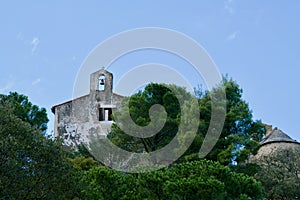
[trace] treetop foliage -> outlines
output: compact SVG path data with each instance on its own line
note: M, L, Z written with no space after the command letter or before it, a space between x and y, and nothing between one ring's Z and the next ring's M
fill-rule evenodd
M20 94L16 92L11 92L7 95L0 94L0 105L2 105L6 107L10 107L14 115L21 119L23 121L30 123L30 124L34 129L38 129L45 133L47 129L47 124L49 120L47 116L46 109L44 108L40 108L36 105L33 105L29 100L27 96Z
M0 107L0 194L0 198L7 199L69 199L78 196L79 190L76 184L77 180L77 173L71 163L67 161L68 154L63 150L63 146L58 141L54 141L44 136L41 131L43 126L42 119L38 119L41 115L44 120L44 110L39 111L37 107L28 102L26 97L18 94L11 94L11 97L2 96ZM16 98L16 101L12 100L12 96ZM26 117L35 116L32 118L26 118ZM33 111L28 110L30 107ZM32 112L36 113L31 115Z
M243 162L247 159L250 154L255 154L259 146L259 142L265 134L265 129L261 121L254 121L251 111L247 102L242 99L242 90L237 83L230 79L225 77L219 87L215 88L211 91L199 91L199 88L194 90L197 95L199 107L195 108L181 107L180 101L190 95L184 88L172 85L167 85L152 83L146 86L144 90L132 95L129 100L129 108L122 109L129 109L130 115L137 125L144 126L148 124L150 120L148 112L152 105L157 104L163 105L167 113L167 119L165 125L161 131L154 136L149 138L138 138L130 136L123 132L121 128L114 124L111 132L107 137L115 144L126 150L136 152L150 152L159 149L167 144L173 139L177 132L181 122L180 118L183 110L186 109L199 110L200 116L199 127L194 141L184 155L179 161L197 159L200 149L204 139L208 133L211 120L211 112L212 98L218 98L221 94L221 88L225 89L226 97L226 115L224 125L220 137L217 142L212 151L208 154L206 158L211 160L218 161L226 166L234 163ZM180 91L179 99L169 88L176 87L176 91ZM223 112L224 106L216 107L217 112ZM184 120L189 121L195 120L192 115ZM192 112L188 110L185 113ZM180 140L177 145L180 146Z
M85 191L85 197L92 199L178 199L201 199L205 200L212 199L263 199L263 191L259 183L253 177L249 177L245 175L232 172L228 167L223 166L216 162L205 160L190 162L180 164L176 164L172 167L152 172L139 174L128 174L109 169L103 166L92 169L86 172L82 182L91 184L90 190Z

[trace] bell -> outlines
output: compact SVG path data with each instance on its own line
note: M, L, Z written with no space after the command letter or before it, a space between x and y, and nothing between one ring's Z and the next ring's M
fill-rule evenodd
M104 85L104 79L100 79L100 85Z

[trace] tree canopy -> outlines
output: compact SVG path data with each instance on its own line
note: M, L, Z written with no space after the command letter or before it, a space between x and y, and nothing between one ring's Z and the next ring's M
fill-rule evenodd
M123 132L121 128L115 124L113 125L112 130L108 137L112 142L126 150L136 152L149 152L154 151L166 145L171 141L178 131L179 120L181 115L180 108L180 104L175 95L167 86L160 84L154 83L147 85L143 91L140 91L130 97L128 107L125 106L121 109L128 109L132 119L137 125L142 126L146 126L150 121L149 110L153 105L158 104L163 106L167 114L167 118L162 130L161 130L156 134L152 137L146 138L139 138L131 136ZM184 98L185 95L190 95L182 88L174 86L168 86L171 87L176 87L177 90L180 90L181 98ZM115 111L122 116L119 116L125 118L124 114L124 110ZM122 102L127 102L128 100L127 98ZM135 131L133 128L129 131Z
M282 149L280 148L275 150L271 152L266 156L260 157L258 161L260 168L255 176L262 184L265 190L266 198L271 199L277 200L281 199L285 200L292 199L300 199L300 147L297 148L291 147Z
M33 105L29 100L27 96L20 94L16 92L11 92L7 95L0 94L0 105L7 107L10 107L14 115L21 119L22 121L30 123L30 124L34 129L38 129L45 133L47 129L47 124L49 120L47 116L46 109L44 108L40 108L36 105Z
M209 159L214 160L226 165L236 162L242 162L246 160L250 154L255 154L259 146L259 142L263 137L265 133L264 125L259 121L254 121L253 118L252 113L247 102L242 97L243 91L236 82L229 78L225 77L220 87L224 87L226 94L226 106L227 104L225 122L220 137L217 143L207 157ZM200 123L200 133L204 136L206 135L211 115L211 93L219 92L217 87L213 91L204 93L204 95L199 99L200 111L202 119Z
M86 171L82 181L86 184L90 185L90 189L86 190L84 194L86 198L91 199L201 199L205 200L214 199L263 199L263 191L261 185L253 177L249 177L245 175L232 172L229 168L213 161L201 160L179 164L153 172L138 174L128 174L116 171L103 166L94 168Z
M248 103L242 97L243 92L239 85L231 79L225 77L219 87L215 88L211 91L206 91L196 90L199 104L199 108L193 108L193 110L199 110L200 116L198 131L193 143L179 161L199 159L199 150L203 144L203 140L208 133L208 129L211 118L211 112L212 96L217 96L221 89L225 87L226 97L226 114L224 126L219 139L211 152L205 157L208 159L218 161L224 165L228 165L245 161L250 154L255 154L259 146L259 142L265 134L265 130L261 121L254 121ZM131 96L129 102L129 108L123 109L129 109L130 115L136 124L144 127L150 120L148 112L152 105L157 104L163 105L167 113L167 119L165 125L161 131L153 137L147 138L138 138L125 134L120 127L114 124L111 133L107 136L113 142L120 147L129 151L140 152L144 151L149 152L156 150L169 143L177 132L180 125L181 110L179 101L176 96L169 88L175 86L156 84L153 83L146 86L144 90L137 93ZM181 97L192 95L183 88L176 86L176 89L180 91ZM190 121L195 120L191 114L189 119L187 116L186 121ZM180 145L180 140L177 144Z
M0 197L4 199L69 199L78 196L79 192L76 177L77 173L71 163L67 159L68 155L58 141L54 141L44 136L41 131L46 127L41 123L44 119L44 109L40 110L35 106L28 102L26 96L15 94L11 94L11 96L2 98L3 101L0 105L0 193ZM15 101L9 98L20 97ZM32 108L34 110L26 110Z

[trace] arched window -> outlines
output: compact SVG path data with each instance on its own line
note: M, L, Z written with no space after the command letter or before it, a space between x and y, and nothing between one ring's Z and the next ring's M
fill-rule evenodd
M102 75L98 78L98 89L99 91L103 91L105 88L105 77L106 76Z

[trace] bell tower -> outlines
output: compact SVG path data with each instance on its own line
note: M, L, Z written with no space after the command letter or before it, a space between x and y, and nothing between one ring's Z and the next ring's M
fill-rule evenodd
M113 77L112 73L108 72L103 68L91 74L90 79L90 92L101 91L99 92L104 92L107 94L112 94L113 82Z
M103 68L91 74L90 79L90 97L92 101L96 100L97 102L101 102L101 104L111 104L112 102L113 91L112 93L113 85L113 77L112 73L108 72Z

